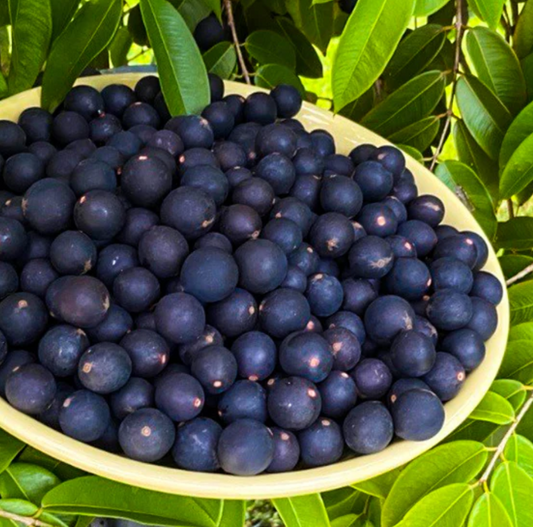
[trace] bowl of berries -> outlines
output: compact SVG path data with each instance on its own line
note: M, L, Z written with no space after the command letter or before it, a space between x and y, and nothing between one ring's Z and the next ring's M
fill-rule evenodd
M269 498L318 492L365 480L402 465L438 443L462 423L488 390L502 361L508 332L509 312L503 276L492 247L468 209L455 194L424 167L379 136L350 121L302 101L296 89L282 84L270 92L210 77L212 101L199 116L170 116L155 75L121 74L82 78L53 114L39 108L40 90L34 89L1 102L0 141L0 426L25 442L62 461L107 478L163 492L215 498Z

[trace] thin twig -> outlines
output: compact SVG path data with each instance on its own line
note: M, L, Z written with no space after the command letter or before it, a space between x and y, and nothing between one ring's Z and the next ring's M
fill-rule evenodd
M434 169L445 142L451 123L453 112L453 106L455 98L459 68L461 60L461 47L464 34L463 19L463 0L456 0L456 18L455 25L456 31L455 54L454 63L452 71L452 90L446 118L440 139L430 165L430 170Z
M43 522L35 518L30 517L26 517L0 510L0 517L1 517L18 522L25 524L23 525L38 527L53 527L51 524Z
M533 393L531 393L513 422L502 439L494 453L490 461L478 482L479 485L484 485L488 480L499 458L502 454L510 438L533 403Z
M250 76L248 71L246 65L241 49L240 42L239 42L235 24L231 0L224 0L224 5L227 17L228 22L231 32L234 45L237 55L241 71L247 84L251 84Z
M509 217L511 219L513 219L515 216L512 199L510 198L506 200Z
M520 280L526 276L533 272L533 264L530 264L521 271L507 280L505 285L509 286Z

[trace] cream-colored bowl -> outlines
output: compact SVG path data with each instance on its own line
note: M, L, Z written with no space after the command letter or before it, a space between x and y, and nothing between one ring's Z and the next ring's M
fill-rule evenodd
M487 343L487 358L467 379L459 395L445 405L446 413L445 423L438 435L425 442L396 441L380 453L353 458L328 466L279 474L268 474L251 477L240 477L222 474L197 473L134 461L79 442L60 433L19 412L0 398L0 426L26 443L62 461L94 474L125 483L163 492L208 498L232 499L253 499L294 496L330 490L368 479L405 464L441 441L461 424L478 404L489 388L498 370L504 354L508 334L509 318L508 300L506 294L498 308L499 323L496 333ZM362 143L387 144L386 140L353 122L305 102L298 117L308 130L324 128L334 135L338 151L346 154L356 145ZM486 239L480 227L461 201L429 171L407 155L407 165L415 176L420 194L429 193L439 196L446 206L445 222L463 230L475 231ZM39 105L40 89L36 88L0 102L0 119L16 120L25 108ZM77 84L87 84L100 89L112 83L123 83L132 86L144 75L131 73L82 78ZM503 283L504 278L495 254L491 248L485 269L497 276ZM226 82L226 92L246 95L258 89L240 83Z

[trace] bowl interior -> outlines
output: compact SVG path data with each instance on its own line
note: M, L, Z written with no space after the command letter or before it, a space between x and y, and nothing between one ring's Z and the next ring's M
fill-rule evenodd
M497 331L486 344L487 354L483 363L469 375L459 395L445 405L446 421L438 435L425 442L397 441L380 453L349 459L329 466L280 474L266 474L249 478L220 474L197 473L142 463L103 451L70 438L15 410L4 400L0 398L0 426L26 443L62 461L94 474L125 483L157 491L207 498L232 499L255 499L294 496L329 490L374 477L408 462L441 441L462 423L482 399L496 375L504 354L508 334L509 314L507 293L498 307L499 321ZM480 227L462 202L435 176L407 154L407 167L413 172L420 194L429 193L439 196L445 204L446 210L444 221L462 230L475 231L485 238L490 248L488 261L485 268L504 282L504 278L496 256ZM320 128L328 130L335 138L338 152L346 154L356 145L361 143L388 144L386 140L357 124L305 102L298 117L308 130ZM40 105L40 89L36 88L0 102L0 118L15 120L25 108ZM77 84L87 84L99 89L113 83L122 83L132 86L145 74L130 73L82 78ZM255 87L233 82L225 82L226 93L248 94L259 89Z

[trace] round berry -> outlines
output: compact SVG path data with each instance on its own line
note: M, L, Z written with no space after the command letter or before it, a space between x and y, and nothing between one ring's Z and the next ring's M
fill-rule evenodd
M145 329L137 329L128 333L120 342L120 346L124 348L130 357L132 364L132 374L138 376L147 378L152 377L160 373L166 366L168 362L170 354L170 349L165 339L153 331Z
M230 424L240 419L253 419L260 422L266 422L267 418L266 397L266 393L263 387L259 383L248 380L239 380L223 394L218 404L218 415L224 424Z
M196 355L193 360L191 367L191 372L200 382L206 391L211 394L217 394L225 391L232 386L237 376L237 363L232 353L227 349L222 346L213 345L202 349Z
M357 278L381 278L388 274L393 267L394 259L393 253L389 244L384 240L376 236L367 236L355 241L349 252L348 257L351 275Z
M266 472L275 473L291 471L298 463L300 456L300 449L298 441L296 437L292 432L275 427L271 428L273 436L274 446L274 451L273 458L269 466L267 467Z
M438 330L451 331L465 327L469 322L472 317L473 311L473 304L470 298L463 293L450 289L442 289L435 292L429 300L426 311L429 320Z
M415 258L397 258L391 270L385 279L385 284L389 293L399 296L408 300L414 300L422 298L428 292L432 282L432 278L429 269L422 261Z
M325 212L335 212L340 213L349 218L351 218L358 214L361 209L363 200L363 195L359 186L354 180L345 176L337 175L331 175L323 181L320 193L320 202L322 207Z
M43 412L52 402L56 392L56 383L53 375L44 367L38 364L26 364L12 372L7 379L5 387L6 398L11 405L24 413L34 415Z
M132 267L121 272L116 278L113 283L113 293L116 303L128 311L134 313L143 312L152 306L158 299L160 295L160 287L159 282L154 274L142 267Z
M461 388L466 378L465 370L459 360L454 356L445 352L437 352L436 361L433 367L422 379L439 398L443 402L447 401L455 397Z
M503 288L501 283L495 276L488 272L484 271L480 271L475 274L472 288L470 292L473 296L485 299L495 305L498 305L501 301L503 297Z
M229 296L209 306L207 316L210 323L227 337L233 338L253 329L256 325L258 314L258 310L256 301L252 294L245 290L237 287Z
M231 350L237 362L238 370L238 375L242 378L252 381L260 381L269 377L273 372L277 362L277 349L275 344L271 337L264 333L259 331L250 331L237 338L233 343Z
M25 346L37 340L45 331L48 321L48 314L45 306L42 300L34 294L28 293L15 293L6 297L0 304L0 329L11 346Z
M396 335L402 331L413 329L414 319L415 315L414 311L407 301L397 296L391 295L386 295L378 298L372 302L365 312L364 321L366 331L369 337L374 341L378 343L388 344L393 340Z
M341 284L338 279L332 276L321 273L317 273L309 277L308 286L306 292L306 296L312 313L317 316L322 317L327 317L339 310L342 305L344 292Z
M165 375L159 379L155 388L155 403L158 409L165 413L174 421L178 422L187 421L194 418L200 414L205 402L205 396L203 388L195 378L185 373L179 372L172 372Z
M130 414L141 408L154 407L154 388L147 380L136 377L131 377L128 381L122 388L115 392L110 397L110 404L113 414L117 419L122 420Z

